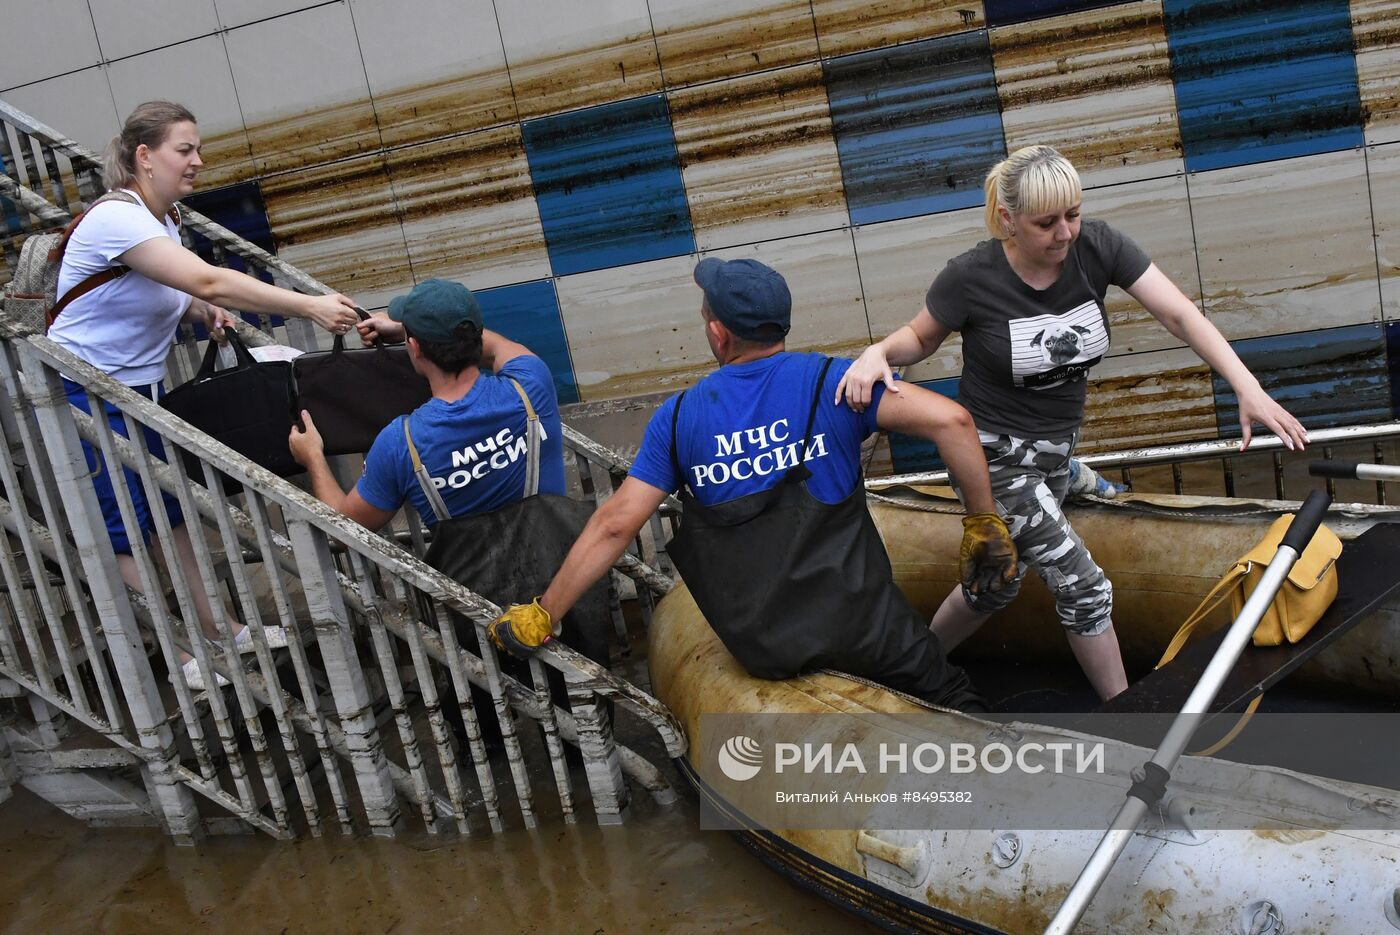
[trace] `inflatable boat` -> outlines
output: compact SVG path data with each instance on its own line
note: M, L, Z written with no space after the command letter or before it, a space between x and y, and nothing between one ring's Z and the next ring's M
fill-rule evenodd
M698 788L712 827L729 827L764 861L801 884L889 929L921 932L1040 933L1054 916L1156 742L1095 734L1105 712L1176 712L1229 618L1221 609L1188 650L1160 670L1153 667L1178 627L1229 567L1294 503L1130 495L1067 507L1072 523L1114 584L1116 626L1133 686L1101 709L1072 659L1045 588L1029 574L1019 599L952 655L994 704L991 716L939 710L875 684L828 671L777 682L751 678L724 649L682 584L658 604L648 639L653 690L685 724L692 742L680 767ZM1237 760L1231 746L1217 753L1183 757L1149 820L1139 827L1074 931L1085 933L1400 933L1400 793L1384 768L1359 777ZM1325 523L1343 539L1339 597L1322 622L1297 647L1247 649L1213 708L1224 719L1269 688L1261 719L1273 708L1295 716L1347 717L1375 753L1396 748L1400 687L1400 509L1334 504ZM771 749L722 725L759 715L789 715L806 753L883 730L942 751L1008 736L1049 745L1102 741L1108 751L1096 773L1044 775L974 768L959 787L975 790L977 818L947 810L904 822L876 809L863 824L841 805L772 805L770 786L736 780L775 764ZM955 584L960 509L945 490L901 488L874 494L871 505L898 583L916 608L928 617ZM1043 809L1030 819L1026 802L1076 811L1058 827ZM947 774L924 779L929 789L948 787Z

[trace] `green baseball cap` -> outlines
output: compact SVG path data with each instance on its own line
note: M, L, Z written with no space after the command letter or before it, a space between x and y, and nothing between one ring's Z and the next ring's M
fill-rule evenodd
M462 323L469 322L475 325L479 331L484 329L484 320L479 304L469 288L458 282L439 279L428 279L418 284L407 294L393 298L388 305L388 315L392 320L403 323L417 339L435 343L447 343L457 340L456 329Z

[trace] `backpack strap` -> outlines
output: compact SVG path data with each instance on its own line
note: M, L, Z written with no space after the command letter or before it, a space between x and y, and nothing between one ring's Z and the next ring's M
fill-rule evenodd
M126 267L118 265L96 273L86 278L67 292L46 312L44 329L46 333L61 313L71 302L92 291L106 283L119 278L130 270Z
M117 264L109 268L95 273L79 282L54 303L45 314L45 333L61 313L70 303L106 283L121 277L129 271L128 267ZM109 201L120 201L136 205L136 200L123 191L114 191L103 194L75 217L67 226L57 244L49 251L47 262L56 268L61 263L71 237L81 221L99 204ZM181 224L178 209L172 208L172 213L177 227Z
M539 490L540 437L542 433L542 425L527 393L514 377L508 378L520 397L527 415L527 450L526 473L523 496L527 498L537 495Z
M403 430L415 477L435 517L439 521L450 519L451 515L444 501L434 485L421 459L411 436L409 424L409 415L404 415L403 420Z

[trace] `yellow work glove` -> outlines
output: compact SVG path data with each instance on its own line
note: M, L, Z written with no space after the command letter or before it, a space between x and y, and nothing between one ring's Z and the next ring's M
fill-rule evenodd
M963 521L964 533L960 548L959 567L962 584L973 595L996 591L1012 583L1015 579L1018 558L1017 551L1005 522L996 513L980 513L964 516Z
M518 604L510 606L502 615L489 626L488 633L495 646L515 656L524 658L555 636L550 614L540 605L537 597L529 604Z

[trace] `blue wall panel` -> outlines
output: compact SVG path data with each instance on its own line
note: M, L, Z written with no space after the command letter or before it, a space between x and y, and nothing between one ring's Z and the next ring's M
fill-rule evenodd
M922 438L890 431L889 436L890 451L895 473L906 473L941 470L946 466L938 454L937 446ZM924 387L954 400L958 398L960 378L945 378L931 381L917 381L916 385Z
M1362 122L1348 0L1163 0L1187 170L1198 171L1345 149L1363 145Z
M851 218L854 223L868 223L964 208L983 203L981 183L988 167L1006 154L987 32L981 30L832 59L824 63L830 109Z
M668 107L661 94L524 122L522 133L554 275L563 275L642 262L695 251L690 219Z
M1232 346L1270 395L1310 429L1386 421L1392 417L1391 381L1387 368L1385 340L1378 323L1258 338L1231 342ZM1214 374L1213 379L1219 433L1224 437L1239 437L1238 400L1224 379Z
M206 192L199 192L182 199L184 204L269 252L275 252L275 244L271 231L261 190L257 182L246 182ZM212 244L197 233L192 235L197 251L208 259L212 254ZM242 259L229 255L230 262L242 269Z
M553 376L560 404L579 402L579 394L553 281L543 280L474 292L481 306L485 323L488 328L528 347L548 365Z
M186 205L270 253L276 253L276 245L272 235L261 190L257 182L251 181L205 192L196 193L180 200ZM197 253L208 262L216 263L212 242L191 231L191 240ZM246 272L246 266L239 256L227 254L227 266ZM282 316L270 316L274 326L282 324ZM202 339L204 332L201 327L195 326L196 334ZM265 273L260 277L268 282L273 282L272 276ZM251 322L255 322L256 316L244 315Z
M1400 322L1387 322L1384 327L1386 344L1392 408L1396 418L1400 418Z

